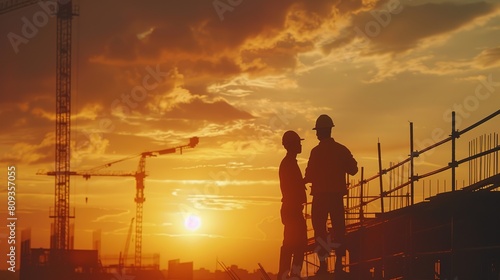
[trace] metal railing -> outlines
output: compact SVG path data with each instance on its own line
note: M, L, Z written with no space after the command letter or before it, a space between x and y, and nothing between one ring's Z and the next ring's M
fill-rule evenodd
M365 179L363 167L361 170L361 178L356 184L353 180L348 187L348 194L345 199L347 224L359 223L365 221L367 216L372 217L379 213L383 213L387 210L395 210L415 203L415 185L418 181L451 169L451 191L455 191L457 187L456 169L462 164L469 163L469 185L473 184L499 174L498 154L500 149L497 132L481 136L469 143L469 156L456 160L456 141L460 137L499 115L500 109L460 131L455 129L455 112L452 113L452 131L450 136L418 151L413 149L413 124L410 122L410 152L409 157L395 164L391 163L389 168L382 170L382 161L380 143L378 145L379 173ZM415 159L423 154L439 147L451 141L451 161L446 165L420 175L415 173ZM369 183L378 179L379 183L379 193L375 195L370 195ZM389 176L388 180L390 184L387 189L383 184L383 176ZM379 202L379 207L370 207L377 210L367 211L369 205ZM384 203L387 198L393 204L388 207ZM425 181L422 185L422 192L425 192ZM446 186L442 190L447 191Z
M357 182L352 178L347 186L348 194L345 198L345 212L347 231L353 231L363 226L368 222L377 222L373 218L382 213L399 209L415 204L416 187L420 187L422 194L422 201L426 199L426 189L428 187L427 198L448 191L457 191L456 169L465 163L469 164L469 179L467 188L464 181L462 190L473 191L485 187L488 191L500 187L500 179L498 157L500 148L498 138L498 132L482 136L469 142L469 153L467 157L456 160L456 140L465 134L496 117L500 114L500 109L460 131L455 128L455 112L452 113L452 129L450 135L442 140L423 148L419 151L414 149L413 123L410 123L410 149L409 156L397 163L389 163L389 167L384 170L382 163L381 144L377 143L378 157L378 173L369 177L365 177L364 167L360 169L360 178ZM415 159L423 154L451 142L451 159L449 163L419 175L415 171ZM309 249L305 255L305 265L306 275L312 275L318 266L318 261L315 253L318 246L314 241L310 216L311 210L311 203L306 203L305 212L308 227ZM441 187L439 181L433 186L437 187L437 191L432 191L432 184L431 180L426 187L424 179L441 173L451 169L451 187L446 186L446 180ZM336 256L332 251L329 259L330 267ZM378 190L370 189L370 184L376 186L378 180ZM345 265L347 270L350 265L346 257ZM331 227L330 220L326 227ZM415 184L420 181L420 186Z

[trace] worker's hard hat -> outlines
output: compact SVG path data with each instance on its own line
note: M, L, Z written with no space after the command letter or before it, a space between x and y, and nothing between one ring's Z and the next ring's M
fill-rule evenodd
M329 115L323 114L317 118L315 126L313 129L314 130L325 128L330 128L334 127L333 120L328 116Z
M285 146L298 142L300 143L301 140L305 140L301 138L300 137L295 131L293 131L289 130L284 133L282 139L282 144Z

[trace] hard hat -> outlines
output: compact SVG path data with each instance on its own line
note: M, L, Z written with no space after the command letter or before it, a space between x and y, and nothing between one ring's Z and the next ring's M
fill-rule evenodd
M298 142L300 143L301 140L305 140L301 138L300 137L295 131L293 131L289 130L284 133L282 139L282 144L285 146Z
M314 130L320 129L323 128L330 128L334 127L333 121L332 120L328 115L324 114L322 114L317 118L315 126L313 129Z

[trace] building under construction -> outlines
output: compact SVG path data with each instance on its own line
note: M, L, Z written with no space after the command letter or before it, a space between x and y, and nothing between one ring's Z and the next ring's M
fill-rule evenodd
M413 146L413 127L410 122L410 149L408 158L383 170L380 142L378 146L379 172L370 178L365 178L361 167L361 179L357 182L353 179L348 186L349 193L345 199L346 222L347 254L343 260L346 279L443 279L496 280L500 279L500 215L499 207L500 203L500 179L498 153L500 149L497 132L475 138L468 143L469 155L462 159L456 159L455 152L459 137L499 115L499 110L461 131L455 129L453 119L451 136L417 152ZM439 147L446 143L451 143L451 161L445 166L421 175L417 175L414 162L417 157L426 152ZM316 253L324 244L316 244L310 225L310 203L306 208L310 236L308 251L305 256L305 275L313 277L318 266ZM451 186L447 189L446 184L440 186L424 179L433 177L443 172L451 172ZM459 188L455 172L458 167L468 168L468 182ZM330 248L329 267L335 260L335 250Z
M349 271L359 279L499 279L500 259L500 229L494 221L500 220L500 212L497 205L500 200L500 192L480 191L473 192L465 191L458 191L439 194L428 201L385 213L361 223L352 224L349 228L348 238L349 258Z

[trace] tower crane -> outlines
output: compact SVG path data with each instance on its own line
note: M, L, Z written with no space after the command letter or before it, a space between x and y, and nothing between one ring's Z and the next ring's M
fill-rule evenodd
M79 175L88 180L93 176L111 176L134 177L136 181L136 194L134 200L136 204L135 231L135 259L134 264L136 268L140 268L142 259L142 232L143 210L143 203L145 202L144 191L144 180L147 175L145 167L146 158L150 157L154 157L165 154L174 153L179 149L181 154L184 148L194 148L199 142L199 137L191 137L188 144L166 149L144 152L134 156L125 158L111 162L102 165L88 170L80 171L68 171L69 176ZM136 172L108 172L102 171L100 170L111 166L117 163L125 161L136 157L140 157L138 167ZM37 175L45 175L54 176L58 173L54 171L48 172L37 172Z
M73 7L73 0L67 0L65 1L54 1L57 18L57 31L56 48L57 52L56 65L56 111L55 166L55 186L54 209L50 216L54 221L54 230L50 246L55 254L52 259L61 262L65 260L65 253L71 249L70 232L70 219L75 217L70 214L70 176L69 172L70 168L70 142L71 120L71 80L72 26L72 17L78 15L77 7ZM41 3L47 1L33 0L21 0L17 1L0 1L0 14L2 14L22 8L39 2Z

